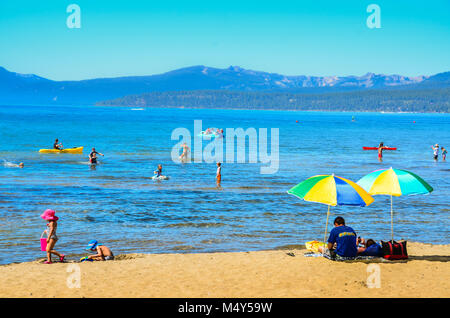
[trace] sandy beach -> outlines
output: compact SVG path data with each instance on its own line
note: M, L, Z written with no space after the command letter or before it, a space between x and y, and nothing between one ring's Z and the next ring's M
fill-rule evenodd
M380 288L367 288L367 278L373 274L372 269L368 271L368 261L336 262L319 257L304 257L305 250L284 250L230 253L179 254L130 254L117 256L115 261L77 263L73 262L44 265L40 261L0 266L1 297L16 297L20 298L39 297L105 297L206 298L215 297L219 298L244 297L252 298L267 297L271 298L324 297L328 298L343 297L450 297L450 245L436 245L417 243L409 243L410 260L406 261L392 261L370 262L379 265L380 275ZM77 289L77 281L81 285Z

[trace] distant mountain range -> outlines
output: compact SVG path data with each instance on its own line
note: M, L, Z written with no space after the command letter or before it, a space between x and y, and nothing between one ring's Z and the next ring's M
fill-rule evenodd
M235 66L224 69L213 68L204 66L192 66L157 75L109 78L104 78L76 81L54 81L37 76L15 73L0 67L0 105L84 105L109 104L104 100L112 100L132 95L175 92L200 91L255 93L316 94L322 94L352 92L360 92L370 90L384 91L399 90L434 90L450 87L450 72L441 73L431 76L420 76L412 77L397 75L387 75L368 73L362 76L291 76L248 70Z

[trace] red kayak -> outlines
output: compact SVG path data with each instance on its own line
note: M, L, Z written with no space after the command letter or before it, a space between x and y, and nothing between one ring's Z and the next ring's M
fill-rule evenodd
M378 147L363 147L363 150L378 150ZM395 147L386 147L382 150L397 150L397 148Z

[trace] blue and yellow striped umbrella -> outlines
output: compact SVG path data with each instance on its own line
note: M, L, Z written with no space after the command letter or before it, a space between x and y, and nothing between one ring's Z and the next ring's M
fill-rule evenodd
M362 207L370 205L374 200L361 186L347 179L333 175L318 175L309 178L290 189L288 193L306 201L321 203L331 206L342 205L363 206Z
M325 243L326 238L329 214L330 214L330 206L343 205L358 206L362 207L370 205L375 200L364 189L357 184L347 179L333 175L318 175L309 178L287 191L288 193L306 201L321 203L328 205L327 219L324 240Z

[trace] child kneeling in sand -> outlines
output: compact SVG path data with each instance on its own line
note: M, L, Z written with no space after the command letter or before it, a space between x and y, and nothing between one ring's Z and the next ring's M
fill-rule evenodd
M80 259L80 261L91 261L95 260L97 261L114 260L114 256L111 250L107 247L99 243L95 240L91 240L88 244L86 250L91 250L89 251L97 252L97 254L84 257L84 258Z

